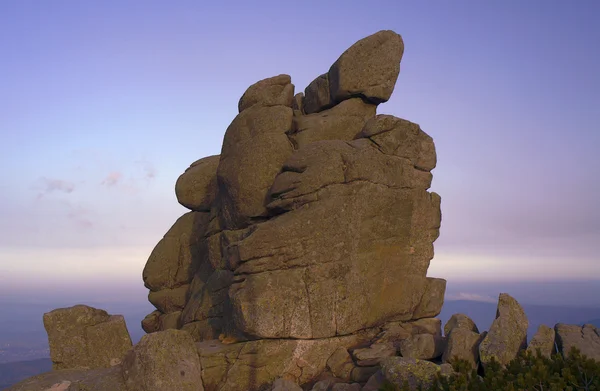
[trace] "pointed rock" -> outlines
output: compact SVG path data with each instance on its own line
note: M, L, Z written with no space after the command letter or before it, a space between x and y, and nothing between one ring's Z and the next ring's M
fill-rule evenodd
M517 357L519 351L526 348L528 323L527 318L522 308L516 300L506 293L501 293L499 297L496 318L493 322L487 335L481 343L479 347L480 359L484 367L491 361L493 356L501 365L505 365Z

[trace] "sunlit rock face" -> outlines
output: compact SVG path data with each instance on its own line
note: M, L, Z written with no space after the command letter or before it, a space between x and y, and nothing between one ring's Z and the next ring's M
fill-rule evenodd
M157 245L144 270L144 284L150 289L149 300L158 309L142 322L147 333L176 327L189 331L197 341L216 338L223 333L239 339L283 338L314 339L347 335L392 321L406 321L437 316L442 307L446 281L426 276L441 222L440 197L428 191L437 159L433 140L415 123L389 115L376 115L377 105L390 99L398 77L404 46L401 36L391 31L381 31L355 43L339 57L327 72L316 77L303 92L295 95L291 77L283 74L256 82L239 98L238 113L225 133L221 154L196 160L178 179L176 189L178 201L192 211L181 217Z

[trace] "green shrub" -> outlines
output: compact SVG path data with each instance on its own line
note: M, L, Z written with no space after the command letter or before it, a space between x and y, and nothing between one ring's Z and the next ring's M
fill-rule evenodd
M485 373L481 376L464 360L455 360L451 362L455 373L449 376L437 376L434 385L426 391L600 391L600 363L581 354L577 349L573 348L567 358L563 358L560 354L556 354L549 358L541 356L539 351L535 354L525 351L520 352L519 356L504 368L497 362L493 361L486 366ZM381 387L378 391L405 391L407 386L397 387L388 382Z

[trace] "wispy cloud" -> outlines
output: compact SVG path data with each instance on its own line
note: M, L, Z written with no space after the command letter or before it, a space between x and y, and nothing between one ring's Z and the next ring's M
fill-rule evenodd
M40 185L35 187L40 189L37 198L40 199L45 195L53 192L68 193L72 193L75 189L75 184L72 182L60 179L50 179L45 177L41 177L38 181Z
M114 172L109 173L102 182L102 186L103 185L110 187L117 185L122 179L123 176L121 172L116 171L112 171Z
M151 180L155 178L157 174L157 170L155 166L152 163L145 159L135 161L136 164L141 164L144 175L144 179Z
M455 293L446 295L445 300L462 300L482 302L492 303L496 303L497 299L490 296L478 294L476 293L458 292L460 293Z

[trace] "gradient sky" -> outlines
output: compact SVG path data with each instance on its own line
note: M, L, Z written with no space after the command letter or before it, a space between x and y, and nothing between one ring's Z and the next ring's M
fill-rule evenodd
M428 275L454 280L505 281L600 280L600 152L600 23L599 0L406 1L221 1L208 4L204 1L50 1L6 0L0 6L0 293L23 291L49 292L91 289L104 293L103 287L142 287L141 271L153 247L185 209L175 201L174 181L195 159L219 153L224 132L237 113L237 102L248 86L261 79L283 73L290 74L298 92L329 67L343 51L359 39L385 28L402 34L406 47L393 99L379 106L378 113L392 114L420 124L436 143L438 158L432 189L442 195L442 227Z

